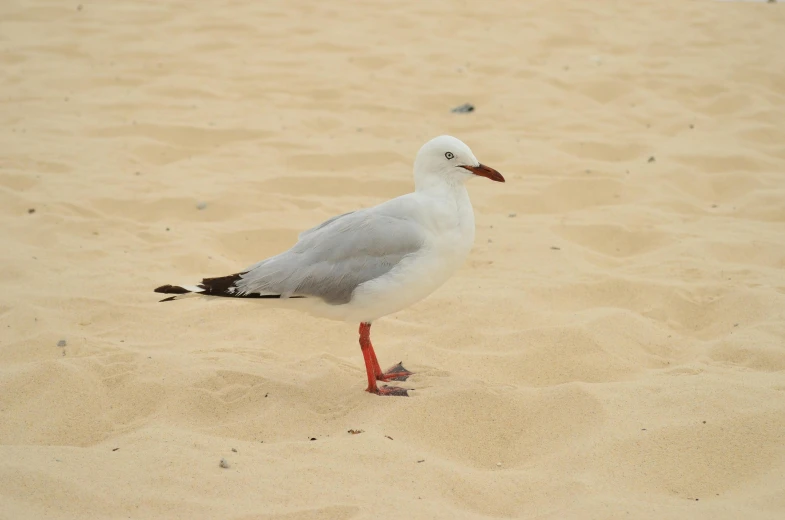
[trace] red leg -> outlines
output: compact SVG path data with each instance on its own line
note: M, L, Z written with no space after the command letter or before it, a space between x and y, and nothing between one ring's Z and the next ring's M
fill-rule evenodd
M373 355L370 340L370 325L364 323L360 325L360 344L365 363L368 381L368 386L366 391L374 393L378 392L376 382L374 362L375 356Z
M368 345L369 345L368 349L370 353L370 359L371 359L375 377L378 381L381 375L383 374L376 356L372 343L370 339L370 325L368 325Z
M359 329L360 338L359 340L365 363L368 382L368 386L366 391L380 395L408 396L407 390L399 387L384 386L380 388L376 386L376 380L386 381L397 380L405 380L411 373L405 370L400 363L388 371L388 373L382 373L371 342L370 335L371 323L361 323Z

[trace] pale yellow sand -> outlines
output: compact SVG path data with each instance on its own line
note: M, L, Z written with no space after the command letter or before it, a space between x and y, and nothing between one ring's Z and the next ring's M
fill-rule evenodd
M84 2L5 1L0 8L0 461L0 519L314 519L318 518L785 519L785 5L688 1L377 1ZM432 297L373 326L376 349L384 366L402 360L418 374L408 382L413 398L380 398L366 394L356 327L237 301L157 303L156 285L230 273L291 245L299 231L333 215L410 191L411 161L422 142L442 132L464 139L482 161L505 173L506 185L478 179L469 185L478 221L476 246L464 269ZM452 114L449 109L468 100L478 107L473 114Z

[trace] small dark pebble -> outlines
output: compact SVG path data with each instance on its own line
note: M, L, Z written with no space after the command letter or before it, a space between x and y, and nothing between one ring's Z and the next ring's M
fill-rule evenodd
M646 428L643 428L640 430L645 431L646 431Z
M231 450L232 452L237 453L238 451L236 448L232 448Z
M690 124L689 127L690 129L694 129L694 125L692 124Z
M418 460L417 463L421 463L425 461L425 459L421 459L423 460Z
M509 219L510 218L513 218L517 216L517 214L515 213L512 213L508 214Z
M28 214L32 214L36 212L35 208L29 208L28 210Z
M67 343L65 339L62 339L58 341L57 346L60 347L66 347Z
M655 162L656 160L654 156L650 156L648 160L649 163Z
M391 437L386 435L384 436L390 440L395 440Z
M266 393L264 397L267 398L269 394L270 393Z
M112 449L113 452L115 452L119 450L119 447L117 448Z
M707 424L706 423L705 419L704 421L702 421L703 424Z
M168 226L166 229L167 232L171 230L170 229Z
M475 110L475 108L472 104L468 103L464 104L456 107L451 110L451 112L456 113L467 113L471 112Z
M310 441L314 441L318 440L314 437L310 438Z
M561 248L560 247L552 246L551 245L551 249L554 250L561 250Z
M734 327L738 327L739 323L735 323L734 326Z

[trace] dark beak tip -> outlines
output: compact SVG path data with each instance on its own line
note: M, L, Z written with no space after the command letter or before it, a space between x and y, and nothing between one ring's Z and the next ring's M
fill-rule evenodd
M482 164L476 167L470 166L461 166L475 175L487 178L493 181L500 182L506 182L503 176L499 172L494 169Z
M488 171L487 179L488 178L497 182L502 182L502 183L506 182L505 178L503 177L501 173L489 167L485 167Z

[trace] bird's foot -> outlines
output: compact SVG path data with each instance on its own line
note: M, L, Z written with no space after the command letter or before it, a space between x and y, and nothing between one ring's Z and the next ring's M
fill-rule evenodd
M382 374L377 375L376 378L377 380L386 382L393 381L406 381L410 375L414 374L403 367L402 362L400 362L392 367Z
M392 386L384 385L373 389L367 389L366 391L382 396L409 396L408 389Z

